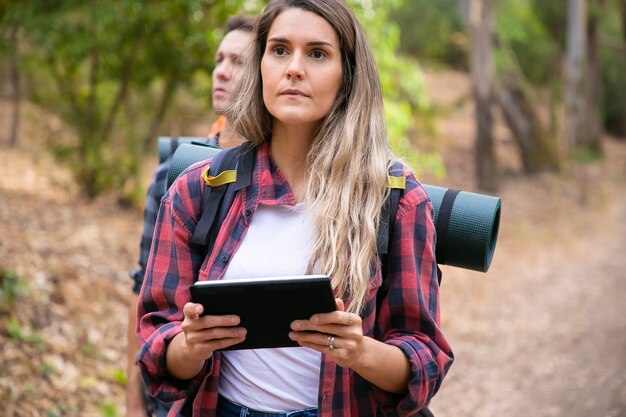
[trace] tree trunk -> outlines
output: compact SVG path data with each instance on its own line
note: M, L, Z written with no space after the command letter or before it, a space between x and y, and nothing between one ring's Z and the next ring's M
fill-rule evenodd
M145 34L141 25L137 24L133 31L132 43L128 45L126 54L124 58L124 73L120 81L118 90L113 102L108 110L101 132L100 137L101 142L104 143L108 141L111 135L119 110L126 100L129 90L132 72L133 73L137 55L137 48L141 39ZM120 49L124 46L120 44Z
M475 105L476 131L476 169L479 188L489 191L496 191L498 186L498 171L494 144L492 106L494 98L493 92L495 69L493 57L492 20L493 0L469 0L467 24L470 41L470 65Z
M602 143L603 129L600 114L600 103L602 95L602 71L601 58L599 52L599 36L598 32L599 22L599 14L604 6L605 0L595 0L594 8L589 12L587 29L588 45L587 63L588 69L587 86L586 95L588 124L587 125L587 136L585 141L582 145L586 148L602 154Z
M586 26L587 4L586 0L568 0L568 9L566 67L565 72L566 79L565 98L565 123L564 130L566 147L568 152L572 152L580 148L586 142L588 133L586 127L588 126L586 114L586 82L587 31Z
M9 147L15 147L19 140L19 132L21 117L21 103L22 99L21 80L19 68L19 57L18 32L18 27L16 26L11 30L10 41L14 45L9 68L10 83L12 86L12 105L13 107L9 140Z
M559 156L556 144L543 126L535 108L530 92L524 83L520 72L513 67L504 69L502 74L498 76L498 89L496 93L497 101L502 111L508 126L512 132L519 149L524 171L529 174L547 170L557 170L559 166Z
M142 144L144 149L154 149L154 146L151 147L154 143L158 130L169 107L178 83L178 79L176 76L172 75L165 81L161 95L157 111L151 123L147 133L143 140Z

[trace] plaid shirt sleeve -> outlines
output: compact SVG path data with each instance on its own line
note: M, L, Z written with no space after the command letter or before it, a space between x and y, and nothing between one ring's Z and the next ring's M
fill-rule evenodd
M144 277L148 260L151 245L159 208L167 187L167 176L170 164L169 159L159 165L153 176L152 180L147 192L145 204L143 229L140 242L139 267L131 272L134 283L132 290L135 294L139 294Z
M441 330L440 323L439 288L434 250L436 242L433 205L424 190L413 176L407 177L407 188L399 204L387 262L388 291L378 295L382 297L375 325L383 342L399 347L409 360L412 374L406 395L395 395L375 388L375 395L383 408L387 408L388 415L411 415L428 405L431 399L438 390L454 358L452 351Z
M192 395L198 388L204 378L211 369L212 362L208 361L197 377L188 381L175 380L167 371L165 354L169 343L181 330L180 324L183 320L182 310L185 303L190 301L189 286L196 280L204 256L201 252L190 245L191 231L195 226L202 202L202 182L200 178L202 167L207 166L204 161L189 168L174 184L163 199L158 213L152 246L146 269L145 282L141 289L138 310L138 335L142 346L138 358L138 364L148 391L163 402L170 402Z

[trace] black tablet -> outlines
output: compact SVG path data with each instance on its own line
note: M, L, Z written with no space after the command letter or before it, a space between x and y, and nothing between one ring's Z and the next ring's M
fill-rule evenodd
M190 287L192 301L204 305L204 315L222 315L233 314L241 317L241 326L247 328L247 334L244 342L229 347L224 350L288 347L299 346L288 337L291 322L298 319L309 319L313 314L335 311L336 307L329 277L321 275L305 275L303 276L287 276L279 277L198 281Z

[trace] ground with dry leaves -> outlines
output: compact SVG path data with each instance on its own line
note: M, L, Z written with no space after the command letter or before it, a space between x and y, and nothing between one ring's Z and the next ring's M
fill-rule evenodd
M442 298L443 327L456 354L456 362L431 407L437 417L545 416L592 417L626 417L626 142L607 139L604 161L567 166L562 173L522 177L509 133L500 127L496 132L504 177L499 194L503 204L500 235L493 265L487 274L444 267ZM80 196L68 172L56 164L38 144L42 135L59 133L60 122L27 105L21 144L15 149L0 148L0 270L13 270L24 286L10 309L0 297L0 416L116 416L124 413L124 390L126 319L130 282L127 272L136 261L141 223L141 211L120 208L109 195L90 202ZM467 80L462 74L428 74L427 83L438 106L460 103L439 121L439 147L444 154L448 177L426 181L475 191L471 167L472 131L472 108L461 100L468 95ZM0 125L6 126L6 104L0 102Z

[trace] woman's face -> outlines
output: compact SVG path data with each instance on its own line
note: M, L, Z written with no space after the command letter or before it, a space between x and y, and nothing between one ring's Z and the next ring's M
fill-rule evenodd
M314 13L291 7L277 16L269 30L266 48L261 63L261 72L263 83L263 97L265 105L275 121L286 124L317 124L327 115L335 100L342 80L341 54L338 37L333 28L326 20Z

